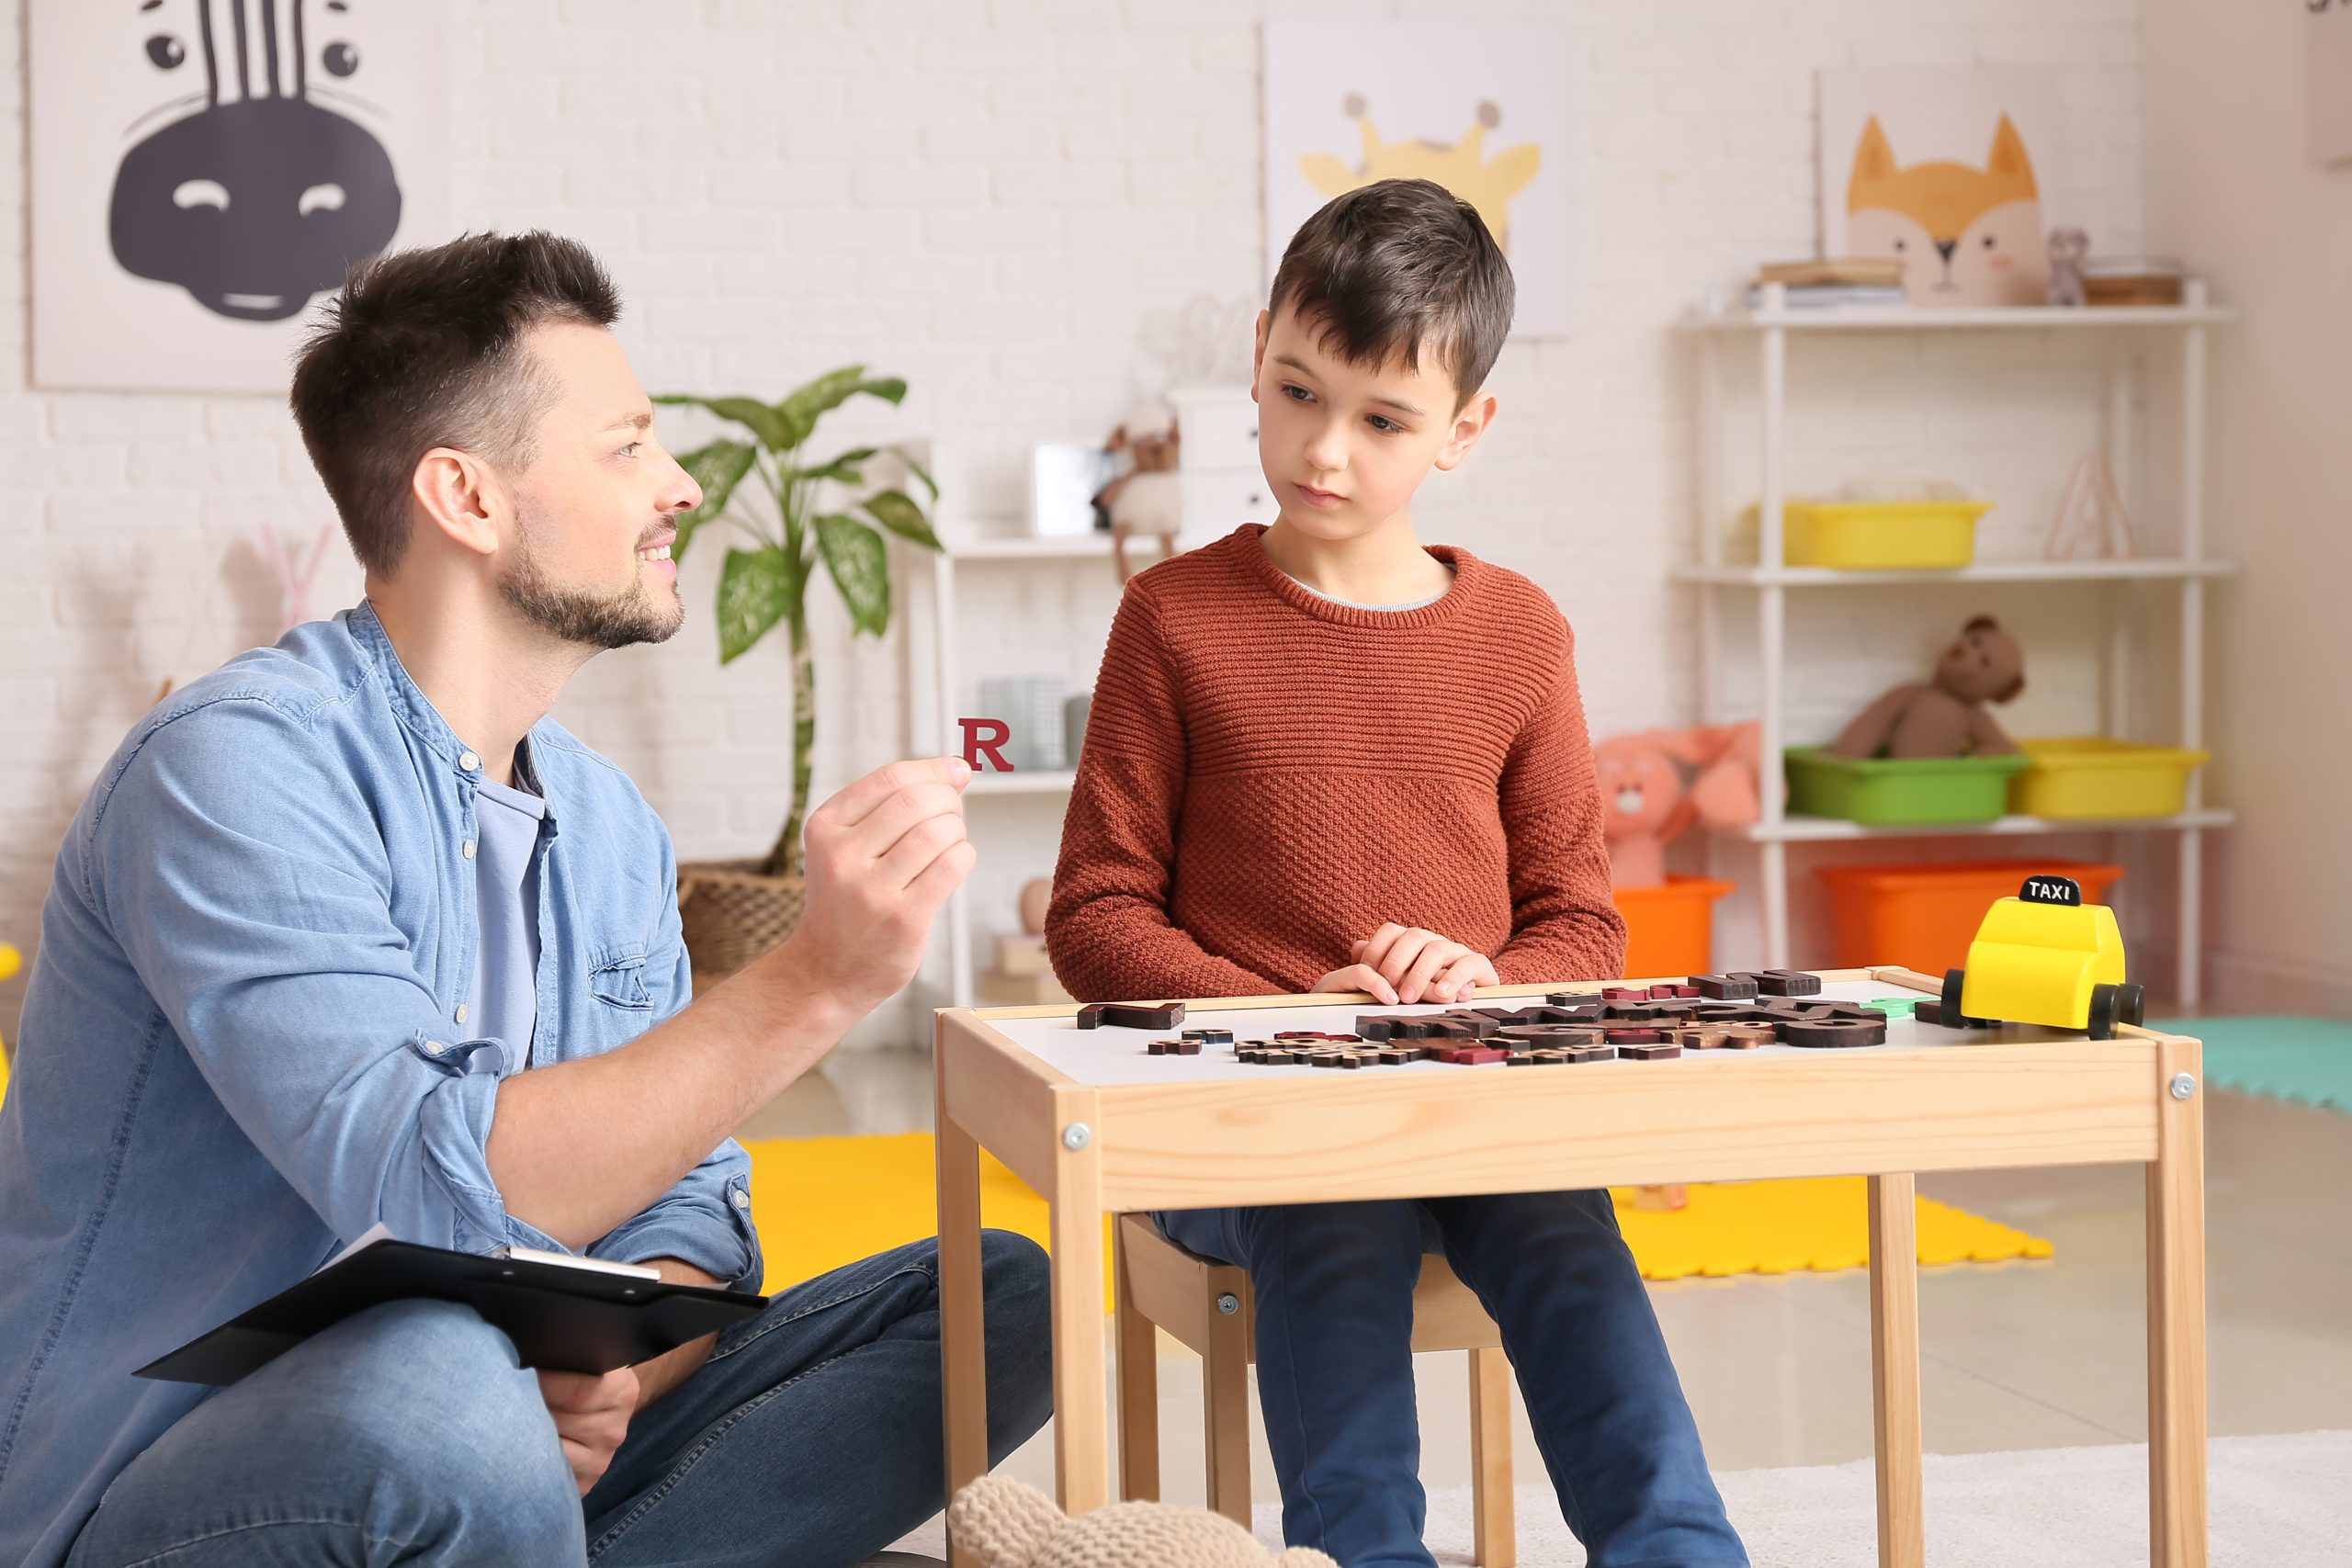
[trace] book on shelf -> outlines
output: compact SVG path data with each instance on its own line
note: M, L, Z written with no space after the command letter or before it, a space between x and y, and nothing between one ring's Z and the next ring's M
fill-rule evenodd
M1873 287L1901 288L1906 265L1898 257L1833 257L1768 263L1758 267L1756 284L1781 283L1793 288L1829 286Z

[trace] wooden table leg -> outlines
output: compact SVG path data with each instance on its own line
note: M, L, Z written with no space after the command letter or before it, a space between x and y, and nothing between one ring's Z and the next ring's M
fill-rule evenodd
M1915 1179L1909 1172L1868 1178L1868 1234L1873 1373L1873 1415L1880 1568L1924 1568L1924 1540Z
M943 1375L942 1391L948 1497L989 1468L986 1382L984 1299L981 1260L978 1145L948 1117L943 1096L938 1106L936 1134ZM957 1568L978 1568L974 1558L951 1546L950 1562Z
M1129 1274L1125 1226L1122 1222L1114 1230L1116 1405L1118 1429L1119 1496L1122 1501L1157 1501L1160 1482L1158 1394L1158 1329L1136 1305Z
M2206 1089L2199 1042L2166 1040L2158 1050L2158 1156L2146 1171L2151 1537L2150 1561L2157 1568L2204 1568L2208 1559L2204 1181L2201 1107ZM2176 1097L2177 1082L2188 1092Z
M1516 1568L1515 1497L1513 1491L1511 1400L1513 1375L1507 1353L1499 1348L1480 1348L1468 1351L1473 1493L1474 1558L1479 1568Z
M1058 1116L1060 1143L1050 1199L1051 1309L1057 1492L1064 1511L1075 1517L1110 1502L1103 1238L1099 1159L1091 1131L1077 1133L1085 1123Z

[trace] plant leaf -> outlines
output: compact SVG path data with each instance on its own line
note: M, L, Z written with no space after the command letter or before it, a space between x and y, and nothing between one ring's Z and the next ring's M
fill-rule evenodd
M767 451L777 454L787 452L806 436L790 438L790 427L775 409L751 397L706 398L693 395L666 394L652 399L658 404L696 406L746 427Z
M903 448L894 448L894 453L926 491L934 503L939 498L939 489L933 478L921 463Z
M860 503L867 514L888 530L934 551L943 549L921 507L901 491L885 490L867 497Z
M728 663L755 645L790 609L794 600L794 568L782 549L771 547L753 551L729 550L718 591L718 613L722 664Z
M683 559L695 530L724 512L738 484L752 467L756 457L755 447L747 443L723 438L679 457L676 461L692 476L704 494L701 505L676 517L678 535L673 546L673 558Z
M871 446L857 448L842 453L823 466L795 469L797 477L816 480L831 480L846 485L854 486L864 483L863 464L876 455L879 449Z
M775 411L781 420L799 432L799 439L805 440L820 417L857 394L871 395L896 405L902 401L907 389L904 380L897 378L867 379L864 365L845 367L819 377L779 401Z
M866 525L853 518L836 513L820 515L815 519L820 550L831 575L851 614L854 629L879 637L888 627L891 605L886 547L881 536Z

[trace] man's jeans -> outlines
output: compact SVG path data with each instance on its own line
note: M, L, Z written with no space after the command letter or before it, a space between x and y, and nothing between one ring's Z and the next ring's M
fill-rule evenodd
M457 1565L676 1564L844 1568L937 1513L944 1495L936 1244L925 1240L848 1267L780 1293L763 1314L720 1336L705 1368L639 1416L603 1480L582 1500L531 1371L518 1368L511 1342L461 1305L414 1301L377 1307L309 1340L192 1410L121 1472L76 1542L69 1568L276 1568L420 1562ZM1048 1274L1041 1250L1022 1237L989 1231L983 1245L991 1462L1042 1426L1050 1410Z
M1351 1568L1433 1568L1422 1539L1425 1511L1410 1348L1412 1298L1425 1252L1442 1252L1498 1325L1566 1518L1596 1568L1746 1564L1747 1555L1727 1520L1647 1294L1603 1190L1161 1213L1158 1223L1179 1246L1248 1269L1256 1302L1255 1339L1261 1401L1283 1499L1285 1541L1321 1549Z

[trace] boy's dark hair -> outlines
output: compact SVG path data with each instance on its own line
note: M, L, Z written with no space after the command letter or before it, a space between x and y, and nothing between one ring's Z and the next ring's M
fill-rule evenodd
M311 460L339 512L355 554L368 570L390 574L408 544L411 481L418 458L437 446L469 451L511 470L529 465L532 432L556 395L520 344L528 329L549 321L606 327L619 315L618 293L592 253L576 242L537 231L518 235L469 234L437 246L384 254L355 266L297 357L289 401Z
M1425 345L1456 385L1456 412L1484 384L1511 325L1515 283L1504 253L1474 207L1431 180L1386 178L1333 198L1306 221L1290 242L1273 280L1269 309L1277 314L1286 308L1318 329L1320 344L1351 364L1378 366L1400 355L1408 368L1416 368Z

